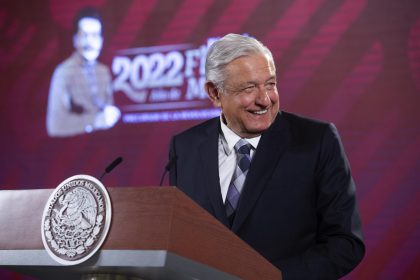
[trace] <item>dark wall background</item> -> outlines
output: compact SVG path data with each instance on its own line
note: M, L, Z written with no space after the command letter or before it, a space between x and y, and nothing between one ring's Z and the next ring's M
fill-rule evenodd
M46 135L45 120L50 79L55 66L72 53L71 28L73 16L78 9L87 5L95 6L101 11L104 21L104 46L100 59L111 68L118 51L133 48L187 44L198 47L206 44L208 38L222 36L229 32L246 33L259 39L271 49L276 58L282 109L333 122L338 128L352 166L368 250L363 263L345 279L415 279L420 274L420 185L420 0L283 0L231 0L177 0L113 1L109 0L75 1L5 1L0 1L0 130L1 136L0 189L54 188L67 177L81 173L99 176L106 165L118 156L124 157L124 162L105 178L105 186L133 186L158 185L166 160L170 136L202 120L189 120L137 123L119 122L113 129L64 139L50 138ZM128 100L124 92L115 91L115 99L123 114L128 113L127 106L136 103ZM19 275L3 272L5 279L20 279Z

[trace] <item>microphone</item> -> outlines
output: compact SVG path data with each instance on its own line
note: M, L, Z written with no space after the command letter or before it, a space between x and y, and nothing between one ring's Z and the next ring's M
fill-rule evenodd
M103 173L100 177L99 180L103 180L102 179L105 175L109 173L118 165L122 162L123 158L122 157L118 157L106 167L104 172Z
M163 173L160 181L160 185L158 186L162 186L166 173L170 171L175 163L177 159L177 156L175 155L171 157L169 161L165 167L165 169Z

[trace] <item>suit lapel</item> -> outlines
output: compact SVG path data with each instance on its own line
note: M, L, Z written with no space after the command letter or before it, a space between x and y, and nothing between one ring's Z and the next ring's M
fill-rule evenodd
M281 156L284 152L289 143L288 124L281 113L277 117L275 121L266 132L264 132L252 161L239 202L235 218L232 227L232 231L237 232L255 205L270 179Z
M229 223L226 216L225 208L223 204L220 187L218 157L218 149L219 127L219 120L216 121L208 128L206 132L206 136L204 140L199 147L199 151L201 163L203 169L201 174L204 174L204 177L201 182L204 186L210 199L212 206L214 210L214 214L218 220L227 226Z

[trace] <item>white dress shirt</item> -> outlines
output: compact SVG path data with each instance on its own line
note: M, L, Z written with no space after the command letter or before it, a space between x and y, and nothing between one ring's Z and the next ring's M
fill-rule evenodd
M236 134L230 129L224 123L221 116L221 132L219 135L218 152L219 174L220 183L221 191L223 202L225 202L229 185L232 179L237 164L237 160L236 153L234 149L235 144L242 138ZM252 160L254 154L260 140L261 136L259 136L252 138L245 138L246 141L250 143L252 147L250 155Z

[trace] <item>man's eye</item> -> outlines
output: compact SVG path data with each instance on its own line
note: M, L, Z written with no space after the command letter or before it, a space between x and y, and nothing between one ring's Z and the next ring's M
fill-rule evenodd
M276 82L269 82L271 83L267 83L265 86L267 90L273 90L276 86Z
M255 85L251 85L246 87L242 90L247 93L252 93L255 89L256 88Z

